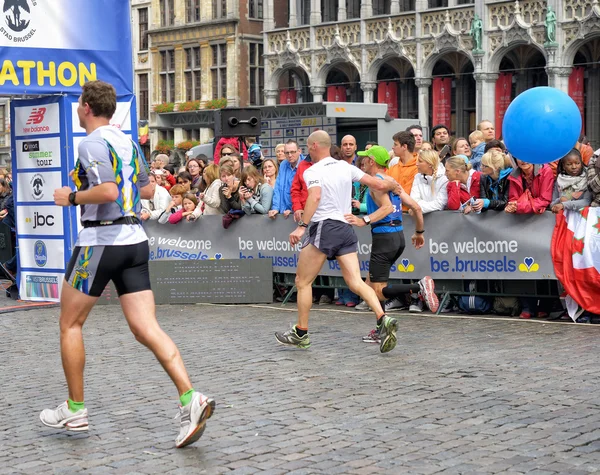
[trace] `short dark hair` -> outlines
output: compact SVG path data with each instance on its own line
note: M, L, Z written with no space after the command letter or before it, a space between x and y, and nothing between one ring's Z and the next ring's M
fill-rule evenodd
M413 153L416 142L415 138L413 134L407 131L402 131L395 134L394 133L393 140L397 142L401 145L407 145L407 150L411 153Z
M192 177L190 173L186 171L182 171L177 175L177 179L181 179L186 180L191 182L192 181Z
M295 144L299 149L299 145L298 142L294 139L291 139L287 140L286 144Z
M165 165L164 168L166 170L172 175L174 174L175 168L173 165L169 164L167 165Z
M582 156L579 150L575 148L572 148L566 155L561 158L558 164L557 169L557 175L564 172L564 168L563 161L571 157L575 157L579 159L583 166L583 170L585 170L585 164L583 164Z
M433 139L434 136L436 131L443 128L444 129L446 130L449 135L450 133L449 128L442 124L437 124L439 125L434 126L431 131L431 138Z
M409 126L405 129L408 133L409 132L413 129L417 129L421 131L422 133L423 129L422 126L418 124L417 124Z
M205 154L199 154L199 155L195 157L195 159L203 162L206 167L207 163L208 165L209 159Z
M373 146L377 146L378 144L377 142L373 141L367 141L365 146L369 146L369 145Z
M85 83L82 87L81 101L82 105L87 103L95 117L102 117L111 119L116 110L116 104L117 98L115 89L111 84L101 81L96 80Z
M495 139L492 140L488 142L487 142L484 148L484 153L488 152L491 148L499 148L504 152L506 152L506 148L504 144L504 143L499 140Z

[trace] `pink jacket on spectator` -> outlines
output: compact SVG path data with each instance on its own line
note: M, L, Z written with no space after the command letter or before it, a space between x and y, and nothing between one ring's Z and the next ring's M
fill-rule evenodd
M181 208L174 213L170 214L168 218L168 222L172 224L176 224L180 222L183 218L183 214L184 210L185 209Z
M534 164L534 177L532 183L531 188L527 190L521 170L517 167L509 177L509 202L517 202L517 209L516 213L520 214L537 213L543 213L551 203L554 185L554 174L551 167L547 165L540 166ZM530 193L530 197L523 196L528 190Z
M470 170L470 175L466 185L455 181L448 182L447 188L448 194L448 200L447 209L452 210L459 210L462 204L467 202L473 197L477 199L481 198L481 192L480 183L481 173L474 170Z

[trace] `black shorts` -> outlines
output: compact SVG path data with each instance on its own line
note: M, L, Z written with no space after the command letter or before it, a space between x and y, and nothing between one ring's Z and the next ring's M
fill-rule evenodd
M119 296L151 289L148 264L149 256L149 242L145 241L137 244L127 245L76 247L66 269L65 279L69 285L87 295L94 297L99 297L111 279L114 283Z
M390 270L392 266L402 254L405 248L405 241L403 231L389 233L372 233L372 246L369 267L369 277L371 282L378 283L388 282Z
M308 233L309 235L307 240L303 242L303 247L309 244L313 245L327 256L327 260L334 260L338 256L352 253L358 251L357 244L358 240L353 228L350 224L335 220L326 220L311 224Z

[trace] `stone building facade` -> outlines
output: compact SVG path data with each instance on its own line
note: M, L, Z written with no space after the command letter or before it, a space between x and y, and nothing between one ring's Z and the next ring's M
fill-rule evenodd
M210 101L224 98L229 107L256 105L262 105L264 101L263 40L263 0L150 0L149 5L148 38L148 50L136 53L136 67L147 64L148 88L148 118L150 122L150 134L152 147L159 139L172 140L176 143L186 140L199 140L203 142L212 136L212 130L199 127L196 121L177 121L173 115L189 116L193 114L173 112L159 114L154 111L157 104L168 103L179 104L199 100L202 108L210 108ZM140 90L138 77L138 99Z
M395 83L397 117L417 119L430 128L439 116L433 117L433 88L437 78L446 78L451 88L451 128L453 134L466 136L482 118L498 122L511 99L528 88L549 85L578 96L587 135L595 147L600 147L600 6L596 0L514 0L510 1L456 0L265 0L264 36L265 48L265 96L267 106L290 101L288 91L293 91L291 102L320 102L326 100L331 88L341 88L347 101L371 103L382 102L379 92L382 83ZM471 31L475 17L481 20L481 45L478 49ZM501 99L498 87L500 81L507 91Z

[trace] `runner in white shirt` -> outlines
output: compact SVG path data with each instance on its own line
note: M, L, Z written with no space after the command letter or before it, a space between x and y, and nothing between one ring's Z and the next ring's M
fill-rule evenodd
M338 161L329 156L331 144L330 136L324 131L316 131L307 138L307 147L314 165L305 171L304 178L307 184L308 194L303 216L304 222L300 221L296 230L290 234L290 244L295 245L303 241L303 246L300 254L296 278L298 309L298 323L290 330L284 333L276 332L275 336L279 343L306 349L310 346L308 330L309 311L312 305L312 283L321 269L326 259L337 260L341 268L344 279L351 291L361 296L374 312L381 327L381 336L380 351L384 353L392 350L396 345L397 321L385 315L375 291L364 282L361 277L357 252L357 239L352 226L346 220L344 216L351 213L351 195L352 183L357 181L375 190L400 192L400 186L392 181L386 181L371 177L354 166L342 161ZM308 237L303 239L309 221L311 224Z

